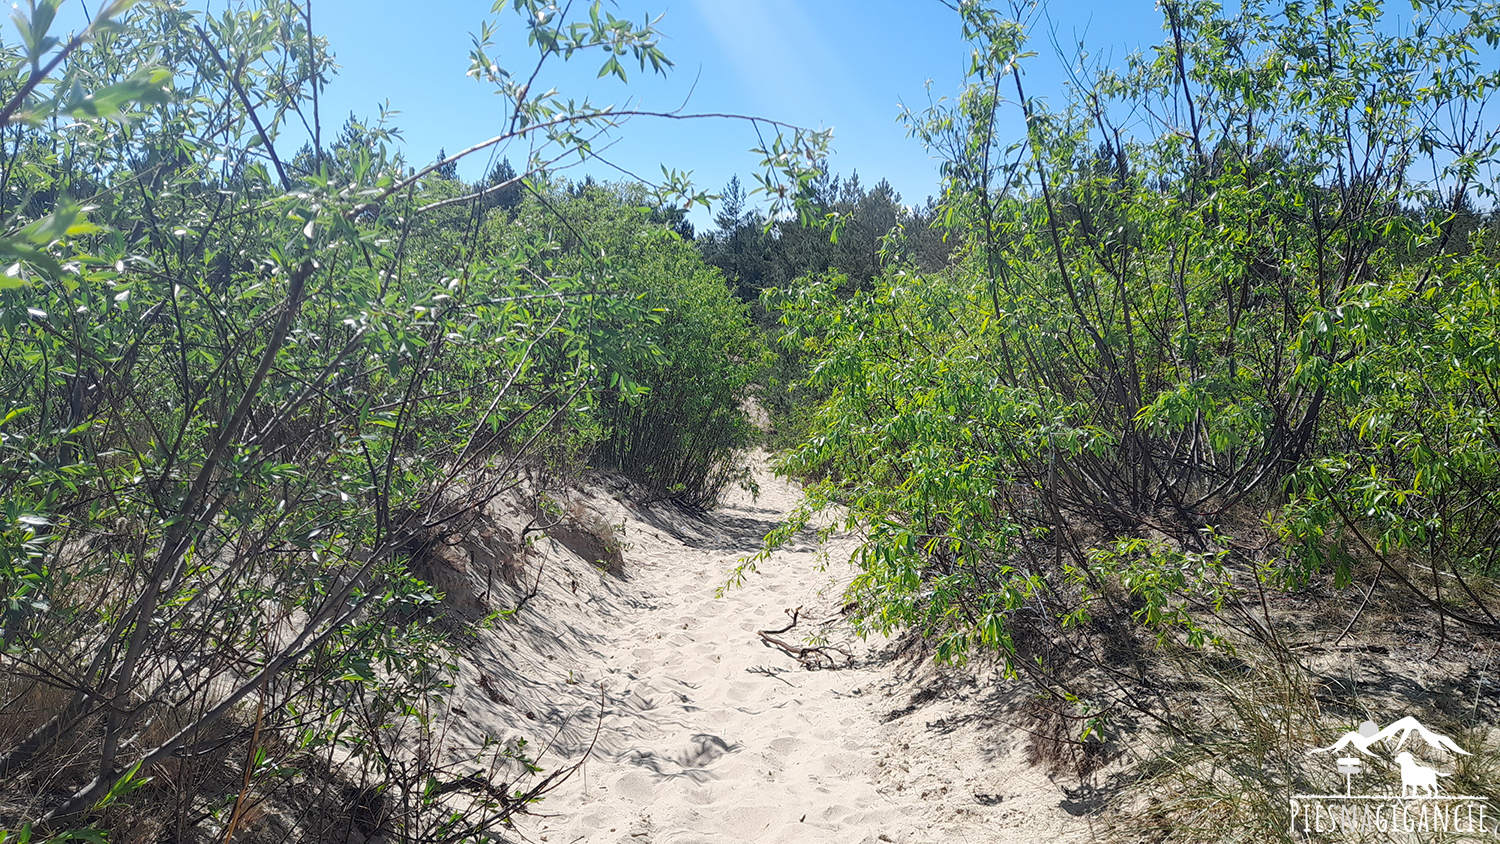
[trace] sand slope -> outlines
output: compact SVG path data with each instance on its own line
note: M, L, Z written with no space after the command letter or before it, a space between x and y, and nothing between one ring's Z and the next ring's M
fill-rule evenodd
M808 535L721 599L714 597L729 571L796 502L798 490L764 470L764 455L756 455L759 500L737 491L725 507L706 517L693 517L664 504L645 508L597 490L585 502L590 510L625 528L625 575L606 575L550 541L538 546L542 588L515 619L484 635L462 668L454 736L473 741L527 735L547 769L577 761L594 745L585 766L517 827L524 838L559 844L602 842L685 844L692 842L1002 842L1088 838L1088 825L1060 787L1022 761L1020 742L989 714L1008 693L983 681L926 689L887 660L874 659L870 644L851 642L837 619L840 588L850 575L847 540L834 540L825 571ZM849 669L812 671L761 642L755 630L786 626L785 609L800 605L807 620L781 638L795 641L818 629L849 645L857 658Z

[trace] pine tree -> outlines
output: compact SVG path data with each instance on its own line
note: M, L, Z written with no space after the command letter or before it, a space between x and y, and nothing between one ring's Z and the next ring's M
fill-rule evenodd
M457 171L458 165L456 160L448 163L441 164L435 169L434 174L445 179L458 180L458 175ZM447 158L445 149L441 148L440 149L437 159L440 162Z
M522 198L523 186L518 182L486 194L485 201L487 207L500 207L508 210L513 209L519 204ZM484 181L483 186L489 188L509 182L515 179L517 175L508 159L503 159L492 168Z

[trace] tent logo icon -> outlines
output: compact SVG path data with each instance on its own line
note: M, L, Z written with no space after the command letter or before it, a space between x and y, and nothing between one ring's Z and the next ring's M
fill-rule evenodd
M1472 754L1448 737L1427 728L1410 715L1383 728L1369 719L1328 746L1307 751L1308 756L1332 755L1337 772L1345 777L1343 794L1295 794L1290 799L1290 831L1295 834L1342 832L1351 835L1448 832L1500 837L1486 797L1456 793L1445 780L1452 778L1452 761ZM1379 776L1378 790L1359 794L1355 780L1366 773ZM1418 760L1419 752L1431 765Z

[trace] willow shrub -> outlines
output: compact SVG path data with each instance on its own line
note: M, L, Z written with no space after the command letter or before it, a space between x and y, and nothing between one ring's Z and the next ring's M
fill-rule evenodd
M57 0L41 0L16 17L24 43L0 45L0 254L0 586L4 600L0 766L11 820L124 828L160 819L164 838L233 837L248 808L270 798L323 801L330 814L352 809L341 779L368 783L370 805L399 806L387 828L407 841L482 840L569 772L522 781L537 769L520 749L437 729L452 673L451 651L430 621L438 596L406 568L414 547L437 532L451 531L522 474L517 466L544 445L564 450L593 440L590 410L633 358L649 357L651 310L616 283L617 264L603 254L563 268L527 246L546 232L522 231L509 249L481 252L477 227L437 213L476 200L400 160L386 125L351 126L336 140L289 159L275 149L276 132L292 122L317 130L317 94L333 65L325 43L309 28L310 6L274 0L216 6L212 16L169 3L109 3L76 40L49 35ZM619 123L617 113L562 99L528 69L513 77L490 54L488 23L471 56L478 83L493 86L509 114L491 145L515 144L534 151L528 174ZM531 0L512 5L531 35L536 73L564 58L604 53L605 72L625 78L621 57L665 69L655 30L616 19L597 3L573 17Z
M1306 380L1325 385L1349 410L1339 446L1302 465L1290 480L1291 500L1278 522L1283 537L1295 551L1283 575L1296 584L1329 567L1341 583L1349 583L1356 559L1376 561L1376 578L1389 574L1435 610L1473 626L1500 632L1500 623L1469 580L1477 575L1492 579L1500 570L1495 542L1500 538L1500 434L1495 423L1500 401L1500 268L1486 242L1477 238L1460 253L1443 256L1432 272L1407 272L1383 285L1366 285L1347 297L1337 319L1309 321L1305 334L1341 336L1352 351L1335 365L1306 372Z
M591 412L600 429L595 455L658 492L695 507L711 508L727 485L745 475L739 454L755 435L743 405L767 355L763 340L753 327L748 307L736 299L719 272L704 263L697 249L665 225L653 221L646 195L636 186L587 184L568 188L553 188L524 202L506 232L497 232L497 243L505 243L526 232L525 250L558 268L587 266L600 253L611 256L606 287L650 316L646 319L597 316L602 341L617 350L602 376L608 382Z
M1402 578L1393 553L1490 567L1486 545L1494 530L1494 251L1454 233L1471 195L1487 194L1498 139L1477 115L1500 79L1475 56L1500 41L1500 12L1491 4L1417 4L1412 22L1394 28L1380 3L1249 3L1231 17L1210 2L1162 3L1165 42L1117 68L1092 68L1049 106L1025 87L1027 5L1002 12L976 1L958 7L974 49L970 83L959 98L909 116L913 132L946 160L945 222L968 251L950 273L887 272L868 293L841 296L824 280L774 294L788 339L814 357L813 378L830 392L803 442L785 455L785 467L819 479L802 514L839 502L865 531L855 589L867 624L925 630L949 657L976 645L1022 654L1021 634L1113 625L1118 618L1208 641L1190 609L1217 610L1229 579L1213 565L1224 545L1209 532L1236 511L1264 512L1291 498L1282 527L1294 544L1278 575L1293 582L1319 571L1325 559L1378 555ZM1141 536L1166 537L1164 548L1117 544ZM1491 628L1482 608L1458 616Z

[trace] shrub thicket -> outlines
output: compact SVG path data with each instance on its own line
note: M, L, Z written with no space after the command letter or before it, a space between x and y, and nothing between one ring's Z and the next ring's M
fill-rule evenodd
M736 454L750 442L753 431L742 406L762 365L766 347L751 326L748 307L736 300L719 272L707 266L694 247L668 226L653 221L648 198L638 186L584 184L571 190L554 188L521 203L514 223L489 224L502 252L522 233L544 233L527 248L559 270L575 272L586 266L606 267L608 288L648 314L648 318L598 319L605 342L619 350L606 368L607 389L599 395L594 412L600 438L595 455L659 493L696 507L712 507L724 487L743 473Z
M483 838L567 773L540 778L521 746L455 747L437 728L453 655L426 622L437 596L406 565L432 530L455 531L538 462L578 460L653 398L631 395L663 348L687 376L705 366L718 381L693 411L712 423L734 419L739 369L693 352L692 333L731 331L744 318L708 293L710 278L655 228L634 228L655 250L622 273L607 260L553 261L549 223L513 213L516 174L501 167L484 187L457 182L452 159L415 170L391 150L392 126L351 119L330 143L320 130L317 94L333 67L326 43L311 30L311 4L268 0L198 13L170 3L109 3L76 39L52 35L58 0L42 0L17 17L25 38L0 47L0 253L0 610L0 826L35 819L54 830L82 821L169 839L230 838L252 807L274 795L304 801L302 816L376 825L408 842ZM474 44L472 77L499 93L506 120L484 149L527 148L526 176L618 124L617 112L576 103L499 67L489 23ZM617 19L597 3L573 19L540 1L513 4L531 33L536 72L570 56L603 53L603 72L625 79L625 58L665 70L656 30ZM709 491L723 454L685 437L652 445L651 460L708 466L707 480L672 472L663 482ZM789 161L815 160L826 132L774 141L786 179L811 178ZM277 154L276 138L292 123L313 137L298 155ZM675 324L653 309L681 292L686 303ZM488 215L508 237L486 239Z
M1323 575L1347 585L1360 558L1442 618L1493 634L1500 626L1467 579L1493 569L1500 477L1496 252L1492 227L1474 207L1491 193L1500 138L1482 115L1500 74L1479 57L1500 41L1500 12L1491 4L1414 3L1414 18L1396 26L1379 3L1249 3L1230 16L1211 3L1163 2L1165 43L1119 68L1094 68L1049 106L1025 85L1027 4L1002 13L978 1L958 4L976 57L962 97L909 116L915 133L945 158L946 206L966 252L948 272L889 267L868 290L849 294L818 278L772 295L789 343L813 356L812 384L829 392L803 441L783 457L783 468L818 480L794 523L769 539L773 547L815 509L839 503L864 531L853 590L863 624L880 629L913 628L936 638L944 657L990 647L1084 714L1124 711L1172 725L1171 710L1144 669L1153 640L1197 645L1233 636L1275 638L1248 610L1263 585L1298 585ZM1264 545L1233 533L1271 510L1286 551L1269 566ZM1069 684L1065 665L1082 670L1088 681Z

